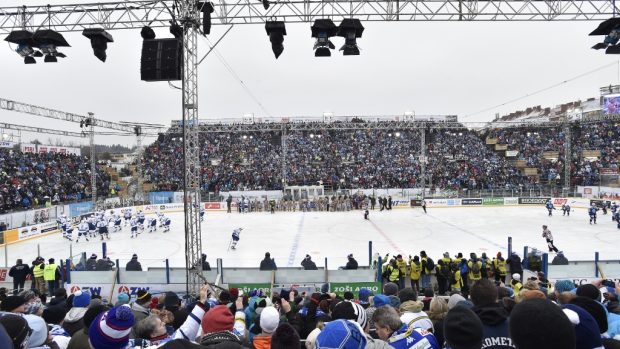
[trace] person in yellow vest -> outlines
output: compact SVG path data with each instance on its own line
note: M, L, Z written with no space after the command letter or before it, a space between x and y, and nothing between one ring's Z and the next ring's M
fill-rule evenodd
M35 288L38 289L40 294L47 294L47 287L44 278L44 270L45 263L43 257L37 257L33 262L32 270Z
M418 295L420 292L420 288L419 281L421 274L421 263L419 257L417 255L413 257L413 260L410 255L409 257L409 274L411 281L411 287Z
M453 260L449 257L449 253L447 252L446 252L443 254L443 258L441 259L443 262L445 266L449 266L452 261Z
M407 273L407 263L404 259L401 254L398 254L396 259L396 263L400 272L398 286L399 284L399 289L401 289L405 288L405 277Z
M454 292L460 292L463 285L463 281L462 279L460 270L458 266L455 262L450 263L451 275L450 280L451 290Z
M506 279L507 272L506 263L505 259L503 258L501 252L498 252L496 258L494 258L492 263L493 265L493 270L494 276L496 281L500 281L504 283L505 283Z
M471 258L468 262L468 271L469 269L468 277L469 283L472 284L476 281L480 280L482 277L482 262L478 259L476 254L472 252L471 257Z
M49 292L52 296L58 287L58 280L60 280L61 275L60 271L59 266L55 264L54 258L50 258L48 261L48 264L43 266L43 276L48 285Z
M522 279L521 278L520 274L516 273L515 272L512 276L512 279L510 284L512 289L513 289L515 295L518 295L523 286L520 279Z
M386 272L388 281L397 284L399 283L400 273L400 271L398 267L396 259L392 259L387 267Z

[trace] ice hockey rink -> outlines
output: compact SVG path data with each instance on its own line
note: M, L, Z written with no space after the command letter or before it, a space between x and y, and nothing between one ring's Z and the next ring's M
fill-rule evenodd
M424 249L431 257L438 258L446 251L451 254L475 252L479 255L485 251L490 258L500 251L506 255L508 236L512 237L513 249L522 255L524 245L547 251L541 228L543 224L548 225L554 236L556 245L571 260L593 260L595 251L599 251L601 259L619 259L620 231L609 215L599 214L597 225L589 225L586 209L574 209L569 217L563 217L560 210L554 211L554 217L548 217L545 207L491 207L429 208L427 215L419 208L401 208L388 211L370 211L370 220L363 220L363 211L337 212L310 212L244 213L207 212L202 223L202 247L211 265L215 266L217 258L222 258L225 267L257 267L266 252L270 252L279 267L298 267L307 253L320 267L327 257L330 270L346 264L346 255L352 253L361 266L368 265L368 242L373 241L373 252L408 255L415 255ZM142 232L136 239L131 239L128 226L122 232L110 233L110 240L106 240L108 254L112 260L118 259L122 267L135 252L144 267L163 267L167 258L171 267L184 267L183 213L171 213L172 230L164 234L160 228L154 233ZM10 245L5 249L0 249L0 261L4 262L7 252L9 267L18 257L28 263L39 253L45 258L67 259L72 252L75 262L80 253L102 255L101 239L69 243L58 233ZM244 228L236 250L228 250L232 230L239 227Z

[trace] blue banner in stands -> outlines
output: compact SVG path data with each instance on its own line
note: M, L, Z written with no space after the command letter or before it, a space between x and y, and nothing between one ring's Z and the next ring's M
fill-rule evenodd
M149 199L152 205L153 204L164 204L173 203L174 201L174 192L150 192L149 195Z
M83 202L79 203L69 204L69 208L70 212L69 213L71 218L76 217L89 212L92 212L93 208L93 204L89 201L90 202Z

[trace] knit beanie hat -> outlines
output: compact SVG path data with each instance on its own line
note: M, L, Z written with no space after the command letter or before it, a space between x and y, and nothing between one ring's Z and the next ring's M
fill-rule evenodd
M9 312L25 304L23 297L17 296L8 296L7 298L3 300L0 304L0 310L3 311Z
M595 320L587 311L576 305L568 304L562 307L564 312L575 328L576 340L576 349L603 349L598 325Z
M129 306L124 305L112 308L108 311L97 316L91 324L89 328L88 335L91 346L95 349L115 349L124 348L128 345L129 335L134 322L134 316Z
M12 339L13 347L19 349L28 336L30 329L29 325L24 317L12 314L7 314L0 317L0 325L2 325L11 339Z
M329 321L316 339L315 348L320 349L329 349L333 348L348 349L365 349L367 341L363 332L357 323L353 321L340 319L342 320Z
M368 323L368 320L366 312L362 306L356 303L348 301L344 301L337 304L334 308L332 312L332 319L336 320L340 319L356 321L362 329L365 329Z
M201 323L204 335L205 334L223 331L232 331L234 323L234 318L228 307L224 305L216 305L206 312L203 318Z
M28 348L33 348L42 346L47 341L48 337L48 329L45 321L40 317L36 315L29 314L24 316L24 320L25 318L28 323L28 325L32 331L28 344Z
M464 305L457 305L448 312L444 320L444 333L445 339L451 349L479 349L482 347L483 333L483 326L481 321L473 311Z
M448 302L448 308L451 309L455 307L458 303L462 301L466 301L466 299L462 296L459 294L454 294L450 296Z
M124 292L120 293L119 293L117 297L118 302L117 305L119 305L128 304L130 299L130 298L128 294Z
M576 305L587 311L595 320L599 328L599 333L603 333L607 332L608 328L608 322L606 310L602 304L589 298L585 297L577 297L572 299L569 303Z
M177 307L179 306L180 299L176 293L170 291L165 293L164 306L167 309Z
M522 299L539 298L546 299L546 297L544 293L539 290L525 290L520 293L522 298Z
M417 294L410 286L399 291L398 296L399 298L401 303L403 303L407 301L416 301L417 299Z
M390 305L396 309L399 309L401 303L400 299L396 296L390 295L388 297L390 301Z
M390 300L388 296L381 294L379 294L374 296L373 301L374 307L378 308L385 305L390 305Z
M43 310L43 312L42 316L46 323L51 324L60 324L60 323L65 317L67 312L66 311L63 305L57 305L56 306L52 306L47 308Z
M385 296L389 296L391 295L396 296L398 293L398 285L394 284L396 283L388 282L390 283L386 283L383 287L383 294L387 295Z
M520 282L521 278L521 275L518 273L513 273L512 275L512 279L517 280L519 280Z
M136 299L139 303L143 304L150 301L152 297L150 293L148 291L144 290L138 290Z
M513 309L510 316L509 328L511 337L515 346L521 349L537 349L541 348L550 349L576 349L576 343L575 330L573 325L560 307L545 299L534 298L529 299L517 304Z
M89 306L91 300L91 296L90 293L82 291L83 290L79 290L74 293L73 302L72 300L73 307L80 307L85 308Z
M271 337L271 349L280 349L299 348L300 338L296 331L290 324L286 323L281 323L276 329L273 333Z
M601 294L598 288L592 284L585 284L579 286L576 291L577 296L583 296L589 298L590 298L596 301L600 301L601 297Z
M369 304L369 296L373 295L373 292L366 288L361 288L359 291L359 300L360 304L365 305Z
M260 321L259 319L260 327L264 333L273 333L278 326L279 325L280 317L279 311L273 306L267 306L262 312L260 316Z
M555 284L555 291L559 292L559 293L571 291L571 290L575 289L575 284L570 280L558 280Z

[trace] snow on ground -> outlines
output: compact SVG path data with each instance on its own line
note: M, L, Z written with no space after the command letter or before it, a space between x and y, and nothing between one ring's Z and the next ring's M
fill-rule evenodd
M521 255L525 244L547 251L545 241L541 236L541 225L547 224L554 235L556 246L563 251L569 260L594 260L594 251L600 252L601 259L620 259L616 251L620 241L620 231L612 221L610 215L599 215L599 225L589 225L586 210L575 209L569 217L562 217L559 209L549 218L544 207L509 207L483 207L429 208L426 216L420 208L412 209L406 208L380 212L371 210L369 221L364 220L362 211L338 212L293 212L230 214L223 212L207 212L202 227L203 250L214 267L216 258L222 258L225 267L257 267L268 250L279 267L298 266L306 254L310 254L318 266L324 265L324 258L328 258L328 268L333 269L346 263L346 256L351 252L361 265L368 265L368 241L372 241L374 251L393 254L416 255L423 249L436 260L447 250L452 255L461 252L468 257L469 252L486 253L490 258L500 251L506 256L508 235L513 237L513 249ZM164 260L168 258L172 267L184 267L183 213L172 213L172 230L165 234L160 229L155 233L142 232L137 239L130 239L128 226L119 233L110 233L111 238L107 243L109 256L114 260L119 259L122 266L136 253L144 267L164 266ZM12 266L18 257L29 263L37 254L37 247L44 258L66 259L70 254L70 244L74 257L81 252L101 254L101 242L98 238L71 244L59 233L7 246L8 264ZM232 229L244 227L237 250L228 250ZM5 250L0 249L0 264L5 260Z

